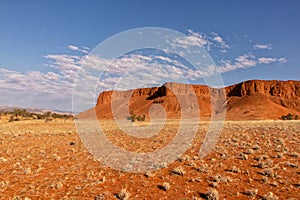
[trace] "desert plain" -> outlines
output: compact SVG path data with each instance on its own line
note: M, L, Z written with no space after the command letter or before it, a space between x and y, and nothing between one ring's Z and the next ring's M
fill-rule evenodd
M211 199L287 199L294 200L299 199L300 175L300 123L296 120L226 121L215 146L207 156L201 159L198 153L210 122L201 122L196 135L190 148L174 162L158 170L140 173L123 172L104 165L93 157L86 149L80 139L73 120L56 120L45 123L45 120L27 120L14 122L2 122L0 126L0 199L33 199L150 199L178 199L182 200ZM113 144L128 151L139 152L149 152L158 150L169 143L176 133L179 121L174 120L165 124L162 130L157 134L149 138L135 138L122 132L113 121L102 119L99 123L107 137ZM146 122L135 122L141 125ZM128 122L128 126L136 127Z

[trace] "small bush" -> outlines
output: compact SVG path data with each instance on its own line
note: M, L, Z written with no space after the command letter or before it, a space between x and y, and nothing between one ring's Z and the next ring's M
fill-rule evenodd
M214 189L210 188L206 194L205 195L207 199L208 200L218 200L219 198L218 191Z
M234 166L228 171L235 173L239 173L240 171L240 169L235 166Z
M263 200L278 200L278 197L271 192L270 192L266 194L265 194L262 199Z
M207 164L203 164L198 168L195 169L201 173L208 173L209 168Z
M240 159L243 160L248 160L248 156L246 154L242 153L240 155Z
M294 120L292 119L297 120L299 119L299 116L298 115L294 115L290 113L286 115L282 115L280 118L280 119L285 120Z
M276 176L276 175L272 169L265 169L262 173L263 175L268 177L275 178Z
M251 197L255 197L257 194L258 193L258 189L249 189L244 192L245 194L246 195Z
M145 117L147 116L143 115L137 115L131 111L130 114L131 115L127 117L127 120L130 120L131 122L140 121L145 121Z

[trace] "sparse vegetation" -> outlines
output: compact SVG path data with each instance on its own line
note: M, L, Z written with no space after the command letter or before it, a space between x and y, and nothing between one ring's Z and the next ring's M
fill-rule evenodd
M145 176L149 178L153 176L153 173L151 172L147 172L146 171Z
M127 120L130 120L131 122L140 121L145 121L146 116L144 115L136 115L132 110L130 113L130 116L127 117Z
M289 113L286 115L282 115L280 119L285 120L298 120L299 118L299 116L298 115L294 115L294 114Z
M51 121L55 119L62 119L66 120L69 119L73 119L73 116L70 114L63 114L47 112L43 113L39 113L29 112L25 109L16 109L12 111L6 111L0 110L0 119L2 119L7 116L8 118L8 122L20 121L27 120L32 120L41 119L45 120L45 122Z
M218 200L219 198L219 194L217 190L215 189L209 188L208 192L205 194L207 200Z
M263 196L262 200L278 200L278 197L271 192L269 192Z
M274 169L266 169L264 170L263 170L262 174L265 176L272 177L270 178L275 178L276 176L276 175L273 170Z
M246 154L242 153L240 155L240 159L244 160L248 160L248 156Z
M199 167L195 169L201 173L207 173L209 169L208 165L205 163L206 164L201 164L200 167Z
M235 166L232 166L230 170L228 171L235 173L239 173L242 171L240 169Z
M179 175L183 176L185 173L185 171L183 167L181 166L179 166L175 168L170 172L173 174Z
M258 189L249 189L244 192L245 194L246 195L251 197L255 197L257 194L258 193Z
M128 200L131 194L128 192L126 188L123 188L120 192L116 194L117 199L122 200Z

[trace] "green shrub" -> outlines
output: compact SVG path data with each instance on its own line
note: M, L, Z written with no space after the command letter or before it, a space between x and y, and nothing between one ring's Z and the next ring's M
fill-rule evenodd
M138 115L134 114L131 110L130 114L131 115L127 117L127 120L130 120L131 122L140 121L145 121L145 115Z
M298 120L299 116L297 115L294 116L293 114L289 113L286 115L282 115L280 119L285 120L294 120L292 119Z

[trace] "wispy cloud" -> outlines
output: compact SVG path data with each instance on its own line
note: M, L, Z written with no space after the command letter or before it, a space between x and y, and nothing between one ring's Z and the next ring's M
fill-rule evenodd
M173 47L180 47L186 49L188 49L192 47L201 47L208 46L210 43L208 39L203 34L195 32L191 30L188 30L189 35L182 37L177 37L175 38L171 41L170 42Z
M254 58L256 57L252 54L246 54L236 58L234 62L233 62L229 60L221 60L219 61L220 65L216 67L216 68L219 73L223 73L231 71L234 71L238 69L243 69L256 66L259 64L264 64L279 63L283 63L287 62L287 59L285 58L278 58L264 57Z
M214 32L212 34L212 40L217 43L217 46L220 45L221 49L220 51L224 53L226 52L229 47L229 46L221 36Z
M90 51L87 51L90 49L87 47L79 48L79 47L72 45L68 45L68 48L74 51L78 51L86 54Z
M271 44L257 44L253 46L255 50L256 49L270 49L268 50L272 49L272 48Z
M236 58L233 62L230 60L222 60L220 61L220 65L216 67L216 68L219 73L223 73L236 70L239 69L247 68L255 66L257 63L257 62L252 54L245 54Z
M192 30L188 30L188 32L187 36L177 37L174 38L170 41L166 41L174 48L182 48L187 52L193 52L189 49L196 48L202 48L210 52L212 48L214 48L218 51L222 53L225 53L230 47L224 39L218 34L214 32L207 34L195 32Z
M287 62L287 59L285 58L278 58L264 57L260 57L262 58L258 58L258 62L261 64L268 64L276 62L283 63Z

